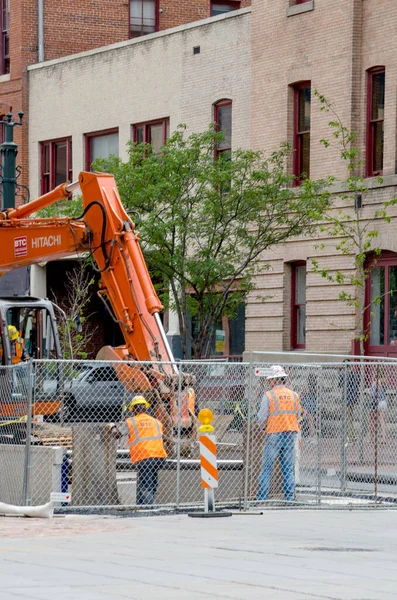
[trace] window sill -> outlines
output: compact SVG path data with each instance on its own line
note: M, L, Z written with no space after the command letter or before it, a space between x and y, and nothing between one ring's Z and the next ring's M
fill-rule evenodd
M314 10L314 0L310 0L310 1L288 7L286 12L286 16L289 17L299 14L300 14Z
M10 81L10 73L5 74L1 75L0 76L0 83L6 82Z

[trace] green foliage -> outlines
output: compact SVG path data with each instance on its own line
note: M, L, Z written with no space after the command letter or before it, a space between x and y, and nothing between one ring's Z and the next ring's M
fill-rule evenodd
M208 356L215 331L215 324L224 315L235 316L239 304L244 303L253 286L253 275L265 267L260 262L262 251L300 235L313 233L329 202L329 192L325 190L331 180L315 182L306 178L299 187L291 188L292 178L286 173L286 164L292 149L285 144L269 156L250 150L238 150L226 157L222 154L214 161L214 154L222 137L212 126L205 132L186 136L185 127L180 126L157 155L148 145L129 143L127 162L115 157L94 163L95 170L108 170L114 174L122 200L127 209L140 214L139 228L144 252L153 278L162 288L161 298L178 313L183 343L186 335L193 349L193 356ZM193 338L187 315L193 316L197 323L198 338Z

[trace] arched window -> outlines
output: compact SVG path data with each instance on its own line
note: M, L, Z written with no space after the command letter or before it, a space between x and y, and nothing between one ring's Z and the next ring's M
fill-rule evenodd
M223 158L228 158L231 156L232 142L232 100L228 99L223 99L214 104L214 121L216 125L216 131L223 132L224 138L218 145L215 158L217 158L222 154Z

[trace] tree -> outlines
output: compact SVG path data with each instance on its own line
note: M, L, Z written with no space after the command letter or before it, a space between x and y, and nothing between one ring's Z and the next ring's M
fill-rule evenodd
M245 302L248 294L253 288L253 278L259 269L267 268L260 261L263 251L298 236L312 234L329 203L329 194L323 181L303 180L300 186L292 188L292 177L287 174L286 166L292 150L285 144L269 156L260 151L238 150L227 157L221 156L214 160L217 147L222 137L212 126L205 132L186 136L184 127L180 126L157 155L149 145L129 143L127 162L115 157L107 159L103 168L114 174L122 200L127 209L141 215L139 226L143 247L153 279L159 283L161 297L165 305L175 310L178 316L184 355L188 356L187 339L190 343L194 357L208 357L211 352L217 322L225 315L233 317L238 306ZM195 319L197 335L192 334L189 318ZM94 168L102 168L99 160Z
M95 335L95 329L87 330L84 325L90 317L86 313L91 297L91 290L94 283L92 276L87 270L84 261L80 261L66 274L65 289L65 294L61 294L52 292L56 302L62 309L65 313L67 319L58 322L58 329L62 354L65 359L75 358L82 359L87 359L88 356L87 349L88 344Z
M321 111L333 115L329 125L332 135L331 139L320 140L326 148L335 143L339 150L341 159L346 162L348 175L341 183L342 192L338 197L342 207L337 209L334 202L325 214L323 223L319 229L336 240L336 250L342 255L352 257L352 271L346 274L339 270L333 273L325 267L321 268L317 260L312 260L314 272L319 273L328 280L343 285L353 286L353 293L343 288L339 295L339 299L345 301L348 305L356 308L357 314L355 333L355 338L360 344L360 354L364 355L364 344L369 334L365 327L365 314L368 308L366 301L365 291L366 281L370 276L372 270L376 265L376 260L382 252L377 243L379 232L375 225L380 221L390 223L390 217L387 212L387 208L396 202L395 198L383 203L381 207L371 213L367 211L364 217L363 197L369 191L361 174L363 162L356 141L356 133L345 127L333 106L327 99L316 90L315 94L319 101ZM372 305L379 304L382 298L378 296L372 299ZM324 243L315 244L316 248L324 249ZM378 177L374 180L381 184L382 178ZM368 263L368 257L371 253L373 260Z

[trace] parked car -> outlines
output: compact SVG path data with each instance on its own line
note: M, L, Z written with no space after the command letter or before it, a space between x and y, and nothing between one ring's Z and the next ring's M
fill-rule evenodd
M111 365L106 365L99 363L86 363L82 371L78 374L70 381L65 382L64 387L64 412L63 417L64 421L74 421L78 420L101 421L118 420L121 418L122 406L126 393L126 389L117 377L116 373Z

